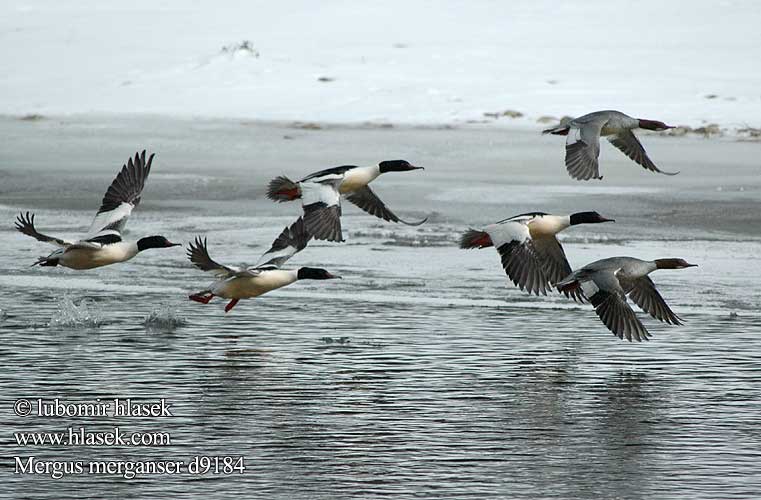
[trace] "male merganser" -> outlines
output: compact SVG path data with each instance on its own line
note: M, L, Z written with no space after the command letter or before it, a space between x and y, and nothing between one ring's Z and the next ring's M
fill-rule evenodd
M47 256L40 257L33 265L48 266L62 266L77 270L90 269L126 261L134 257L141 251L152 248L166 248L181 245L172 243L163 236L151 236L142 238L134 242L123 241L121 234L132 211L139 203L146 179L149 175L154 154L150 155L146 163L144 149L141 154L136 153L134 161L131 157L118 174L105 194L100 207L84 239L71 242L37 232L34 225L34 214L27 213L18 215L15 225L17 230L40 241L53 244L59 248Z
M415 166L404 160L381 161L375 166L363 167L347 165L327 169L313 173L297 182L292 181L284 176L275 177L269 184L267 196L273 201L286 202L301 198L304 212L304 219L308 232L316 239L340 242L344 241L342 237L340 221L341 212L340 195L346 195L346 199L364 211L386 221L397 222L412 226L423 224L427 218L417 222L407 222L395 215L367 185L383 173L408 171L424 168Z
M222 265L211 259L208 253L206 239L196 238L195 243L190 244L187 251L190 260L197 268L214 274L218 279L205 289L189 296L190 300L206 304L215 296L231 299L224 309L227 313L237 304L240 299L256 297L271 291L288 285L300 279L333 279L341 277L330 274L324 269L305 267L295 270L283 270L279 268L295 254L305 248L310 238L301 217L289 227L286 227L276 239L269 250L261 257L256 265L245 268L240 268Z
M630 257L614 257L599 260L578 269L556 284L558 290L565 292L581 291L595 308L597 314L610 331L622 339L641 341L647 340L650 335L627 302L626 295L643 310L662 322L674 325L681 325L681 319L668 306L647 274L659 269L680 269L698 266L677 258L657 259L651 262Z
M642 145L632 131L638 128L659 131L675 128L658 121L633 118L619 111L606 110L591 113L543 131L542 134L567 135L565 163L570 176L579 180L600 179L598 159L600 150L600 136L605 136L609 142L638 164L651 171L668 175L675 175L680 172L667 172L659 170L647 155Z
M556 234L571 226L582 224L613 222L615 220L605 218L593 211L576 213L564 216L552 215L541 212L526 213L509 218L487 226L481 231L470 229L461 236L459 248L468 249L494 246L500 255L503 267L507 275L517 287L530 293L546 295L552 286L571 272L571 268L566 258L564 250L557 239ZM565 296L571 296L576 300L580 298L579 294L568 292Z

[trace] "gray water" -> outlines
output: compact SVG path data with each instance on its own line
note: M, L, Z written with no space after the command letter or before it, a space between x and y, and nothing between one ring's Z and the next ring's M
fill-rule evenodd
M0 149L0 332L0 414L3 498L379 498L753 498L761 495L761 344L757 261L761 248L759 143L646 136L642 139L658 166L683 172L673 179L644 172L610 147L602 145L603 182L581 183L569 180L562 165L563 140L527 132L484 129L364 128L330 127L310 131L275 124L118 117L78 117L27 122L0 118L4 147ZM211 256L227 264L253 263L282 228L299 214L299 205L274 205L263 197L266 182L278 173L296 177L327 166L404 157L427 170L382 176L373 189L403 218L432 217L418 229L387 224L345 205L344 245L314 242L288 264L324 267L345 279L299 283L257 299L243 301L227 316L217 299L206 305L187 301L187 294L202 289L210 278L189 266L182 249L152 250L123 265L82 272L28 266L49 248L14 231L12 221L18 210L36 211L38 230L70 238L85 231L108 183L126 158L142 147L158 153L143 199L128 225L128 238L158 233L185 243L198 234L208 236ZM654 339L642 344L622 342L607 331L589 305L576 305L556 296L533 298L506 284L495 250L463 251L456 248L458 232L526 211L569 212L594 209L618 223L569 229L561 237L573 267L607 256L682 257L701 267L652 275L667 301L687 321L683 327L666 326L640 314ZM185 460L197 456L245 456L244 474L137 476L77 474L54 480L49 474L14 474L14 456L44 460ZM116 397L171 403L173 418L75 418L17 417L12 410L18 398L88 402ZM169 431L173 443L166 447L84 447L16 446L14 431L60 431L72 426L104 431L119 425L124 431Z

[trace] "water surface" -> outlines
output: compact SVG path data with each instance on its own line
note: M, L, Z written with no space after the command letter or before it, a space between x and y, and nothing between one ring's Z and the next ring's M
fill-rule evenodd
M562 165L563 142L529 133L473 129L456 130L348 128L296 129L283 125L136 118L80 117L29 122L0 119L7 146L0 153L0 269L3 372L0 376L3 470L0 494L6 498L171 498L175 497L244 498L750 498L761 495L760 290L755 269L760 250L758 143L643 137L658 165L683 172L672 179L642 171L613 149L603 145L603 182L591 184L568 180ZM418 229L386 224L347 205L344 220L346 245L314 242L289 264L323 267L344 276L344 280L300 283L258 299L243 301L227 316L217 299L206 306L188 301L187 293L202 289L210 278L190 267L181 248L150 251L123 265L83 272L28 266L48 248L14 231L12 221L19 209L36 211L38 230L70 238L85 231L108 183L127 156L144 147L158 153L143 201L128 225L128 238L158 233L186 243L199 233L208 237L211 255L226 264L252 263L299 211L298 205L274 205L263 197L266 182L275 175L299 176L332 165L404 158L426 167L424 172L386 175L373 188L403 218L432 217ZM591 310L556 296L532 298L507 285L494 250L462 251L455 247L458 232L526 211L570 212L593 209L618 220L616 224L571 228L562 237L573 267L607 256L682 257L701 267L652 275L668 302L687 324L674 328L641 316L654 337L643 344L621 342L606 330ZM32 456L45 460L185 460L195 455L245 456L244 475L139 477L15 475L12 456ZM160 419L21 418L12 414L13 401L22 397L87 401L117 397L171 402L175 417ZM171 447L16 447L13 431L54 431L81 426L171 432Z

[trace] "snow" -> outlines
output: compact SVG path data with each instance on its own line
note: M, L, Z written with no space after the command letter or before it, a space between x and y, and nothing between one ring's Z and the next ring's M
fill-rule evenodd
M368 2L320 1L244 2L139 0L128 2L36 0L3 0L0 11L0 113L14 115L55 115L101 113L143 113L191 117L229 117L258 120L352 123L456 124L484 120L508 126L540 127L536 119L545 115L556 117L612 108L637 116L694 126L714 122L726 127L761 126L761 9L755 1L599 1L397 1ZM485 118L483 113L515 110L525 114L522 118ZM248 39L255 51L222 51Z

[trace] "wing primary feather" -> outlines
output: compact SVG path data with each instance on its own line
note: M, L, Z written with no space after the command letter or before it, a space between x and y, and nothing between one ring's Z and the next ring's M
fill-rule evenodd
M414 222L409 222L400 218L386 206L384 202L371 190L369 186L365 186L345 196L347 200L369 214L389 222L396 222L411 226L419 226L427 221L427 217L420 221Z
M56 246L63 247L70 245L70 243L62 239L43 234L37 231L34 225L35 218L35 214L28 212L24 213L20 213L15 221L15 227L18 231L39 241L52 244Z

